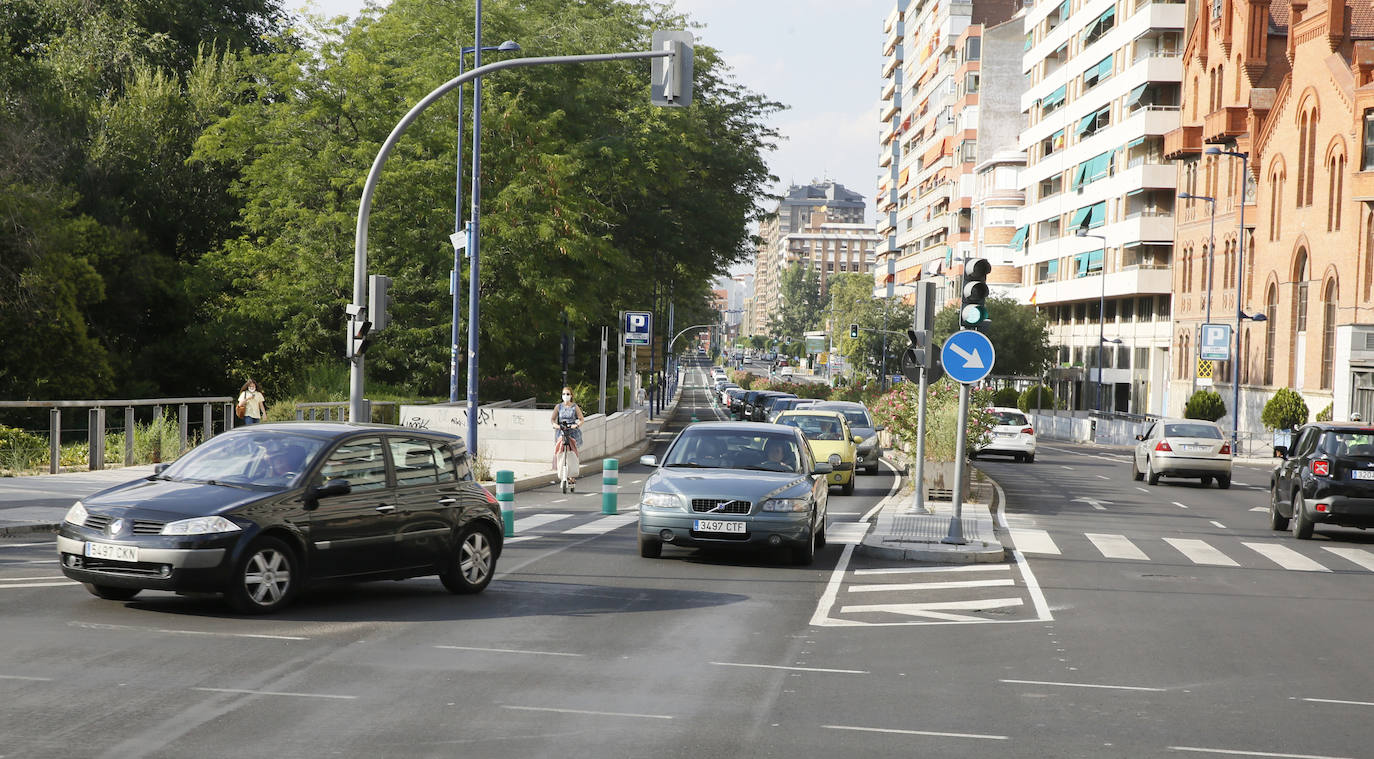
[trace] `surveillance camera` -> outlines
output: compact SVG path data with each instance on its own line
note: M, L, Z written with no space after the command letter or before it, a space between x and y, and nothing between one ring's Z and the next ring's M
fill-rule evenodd
M354 304L348 304L345 308L347 314L356 317L362 315L366 310L365 306Z

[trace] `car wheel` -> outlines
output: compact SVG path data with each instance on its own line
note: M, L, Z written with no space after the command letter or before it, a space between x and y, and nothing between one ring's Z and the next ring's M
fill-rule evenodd
M482 525L470 525L460 530L458 545L455 555L451 557L444 572L440 574L441 582L451 594L475 594L485 589L494 575L496 560L491 533Z
M132 599L142 590L138 588L129 588L100 585L89 583L83 583L86 590L93 595L102 599L117 601L126 601Z
M826 546L827 542L826 530L823 523L822 526L815 532L814 543L816 549L818 550L823 548Z
M852 473L850 479L841 486L841 494L845 496L853 495L855 490L855 477Z
M971 451L968 455L970 460L976 460L979 454L975 451Z
M1035 459L1035 454L1031 453L1033 454L1028 454L1025 458L1025 463L1034 463Z
M662 542L657 539L649 537L643 533L638 534L638 543L640 556L644 558L660 558L662 553Z
M816 548L814 534L804 539L800 544L796 545L791 548L791 560L794 565L803 566L807 566L813 563Z
M1132 456L1131 465L1131 469L1132 479L1135 481L1140 481L1144 479L1144 474L1140 472L1135 460L1134 456Z
M1160 477L1159 473L1155 472L1153 468L1152 461L1147 457L1145 477L1148 484L1153 486L1158 484Z
M271 537L261 537L250 544L231 577L231 583L225 595L230 606L240 613L259 614L275 612L286 605L294 596L298 586L296 574L297 566L294 553L283 541Z
M1314 523L1306 514L1304 498L1301 492L1296 492L1293 497L1293 515L1290 525L1293 536L1297 539L1302 540L1310 539L1313 533Z
M1219 475L1216 479L1217 485L1219 489L1229 489L1231 485L1231 475Z
M1212 486L1214 478L1211 476L1201 476L1201 482L1202 486L1207 487Z
M1270 529L1277 531L1286 530L1289 525L1289 518L1282 516L1278 510L1278 495L1277 488L1271 488L1271 495L1269 507L1269 519Z

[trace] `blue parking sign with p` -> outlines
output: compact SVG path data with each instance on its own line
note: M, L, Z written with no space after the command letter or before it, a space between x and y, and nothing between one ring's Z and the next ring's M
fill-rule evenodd
M622 328L624 345L628 346L641 345L650 345L652 338L652 312L640 312L628 311L623 313Z

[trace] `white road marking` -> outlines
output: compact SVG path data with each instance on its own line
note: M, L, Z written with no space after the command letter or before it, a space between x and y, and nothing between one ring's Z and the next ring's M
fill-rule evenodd
M1102 502L1096 499L1084 497L1072 499L1072 502L1085 502L1091 505L1096 510L1106 510ZM1110 504L1110 501L1105 503Z
M1266 507L1254 507L1248 510L1251 512L1267 512L1269 509Z
M512 710L574 714L597 716L623 717L670 720L675 718L670 715L612 712L559 708L535 707L503 704L500 708Z
M68 622L69 626L87 629L106 630L113 630L201 636L263 639L303 641L311 639L307 637L263 634L216 632L164 629L145 627L102 623Z
M532 530L549 523L569 518L572 514L536 514L516 519L514 525L516 532Z
M1151 692L1166 692L1167 689L1151 687L1117 685L1082 683L1012 679L1000 679L999 682L1010 684L1043 685L1095 689L1106 689Z
M1331 572L1328 568L1288 547L1270 543L1261 543L1243 542L1242 544L1259 553L1285 569L1301 571Z
M15 680L41 682L45 682L52 681L54 678L40 677L9 675L0 675L0 680Z
M822 725L821 727L828 729L883 733L888 734L914 735L938 737L946 737L997 740L1009 740L1007 736L984 734L979 734L901 729L877 728L837 725Z
M570 499L564 498L560 498L562 499L557 499L552 501L551 503L563 503L568 501Z
M892 590L920 590L983 587L1014 586L1014 580L1007 578L1003 579L937 582L876 584L850 586L848 590L855 593L887 591Z
M962 610L979 611L1020 606L1025 602L1020 598L995 598L941 602L893 604L878 604L841 607L841 613L890 613L950 621L979 621L979 618L967 615L950 613L950 610Z
M863 670L819 668L793 666L724 662L723 662L711 661L710 664L718 666L770 669L792 671L827 673L857 674L869 674L869 671Z
M1346 700L1313 698L1303 698L1302 701L1321 703L1327 703L1347 705L1370 706L1374 706L1374 702Z
M0 583L19 582L26 582L50 580L66 580L66 576L38 576L36 577L26 577L0 578Z
M265 691L257 690L201 687L195 687L191 690L210 692L254 695L264 695L298 697L344 700L355 700L358 696L350 695L320 694L310 693Z
M636 521L638 517L637 513L628 513L608 516L603 517L594 521L566 530L563 534L570 535L597 535L604 534Z
M1149 493L1150 491L1148 488L1142 487L1137 486L1136 489L1141 492L1145 493Z
M1219 522L1214 520L1210 520L1210 524L1211 524L1218 528L1222 529L1226 529L1225 525Z
M1074 468L1073 467L1066 465L1061 465L1061 468L1068 470L1072 470Z
M7 544L0 544L0 549L11 548L30 547L47 546L51 547L56 545L55 541L52 542Z
M829 614L836 601L841 584L855 548L854 544L846 544L843 549L839 560L831 575L814 611L810 622L811 626L852 626L860 623L850 621L831 620ZM893 482L886 496L864 515L861 521L868 522L887 500L897 493L901 485L902 477L893 477ZM880 462L882 467L895 471L887 462Z
M827 541L840 545L859 544L867 533L870 526L868 522L832 522L827 528Z
M1112 479L1111 478L1107 476L1098 474L1100 475L1096 475L1099 479L1108 480Z
M584 654L563 652L550 652L546 651L493 648L447 645L434 645L436 649L471 651L498 653L525 654L532 655L551 656L574 657L581 657L585 656Z
M1363 549L1332 547L1323 546L1324 550L1332 553L1356 564L1370 571L1374 571L1374 556L1368 551Z
M1340 757L1320 755L1296 754L1224 749L1182 746L1169 746L1170 751L1181 751L1241 756L1268 757L1276 759L1350 759L1347 757Z
M1233 480L1232 484L1237 485L1244 486L1248 487L1251 484L1247 483Z
M595 497L601 495L601 493L594 491L593 492L589 492L584 494L585 497Z
M1186 505L1182 503L1175 501L1172 504L1184 509L1190 508Z
M1148 556L1123 535L1117 534L1105 534L1085 533L1085 535L1103 555L1105 558L1139 560L1149 560Z
M522 535L524 536L513 537L504 539L504 545L508 545L538 539L542 537L549 537L546 535L543 536L539 535Z
M1021 528L1009 528L1009 532L1015 545L1024 553L1061 555L1061 552L1047 531L1039 529Z
M74 581L69 581L57 582L17 583L8 583L0 584L0 590L9 589L34 588L41 587L54 587L79 584Z
M1010 570L1010 565L1004 564L974 564L962 566L944 566L908 568L904 567L854 570L855 576L920 573L976 572L992 571L997 572Z
M1197 564L1219 566L1240 567L1238 563L1204 541L1194 539L1164 538L1165 542L1169 544L1182 553L1187 558Z

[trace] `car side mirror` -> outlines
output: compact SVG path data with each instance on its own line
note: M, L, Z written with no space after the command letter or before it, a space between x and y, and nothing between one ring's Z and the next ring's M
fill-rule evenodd
M832 473L833 469L832 465L827 462L816 462L812 472L813 475L824 475Z
M154 468L154 474L160 474L167 469L171 465L168 463L157 463Z
M657 467L658 463L656 456L650 455L644 455L639 458L639 463L644 466Z
M1134 436L1137 441L1144 441L1145 439L1144 435L1138 434Z
M318 499L351 494L351 483L345 479L332 479L321 485L314 485L308 488L305 494L305 501L307 510L313 510L318 504Z
M859 435L852 436L853 442L860 444L864 442L864 438Z
M875 432L880 432L884 430L886 426L882 425L878 425L874 427Z

